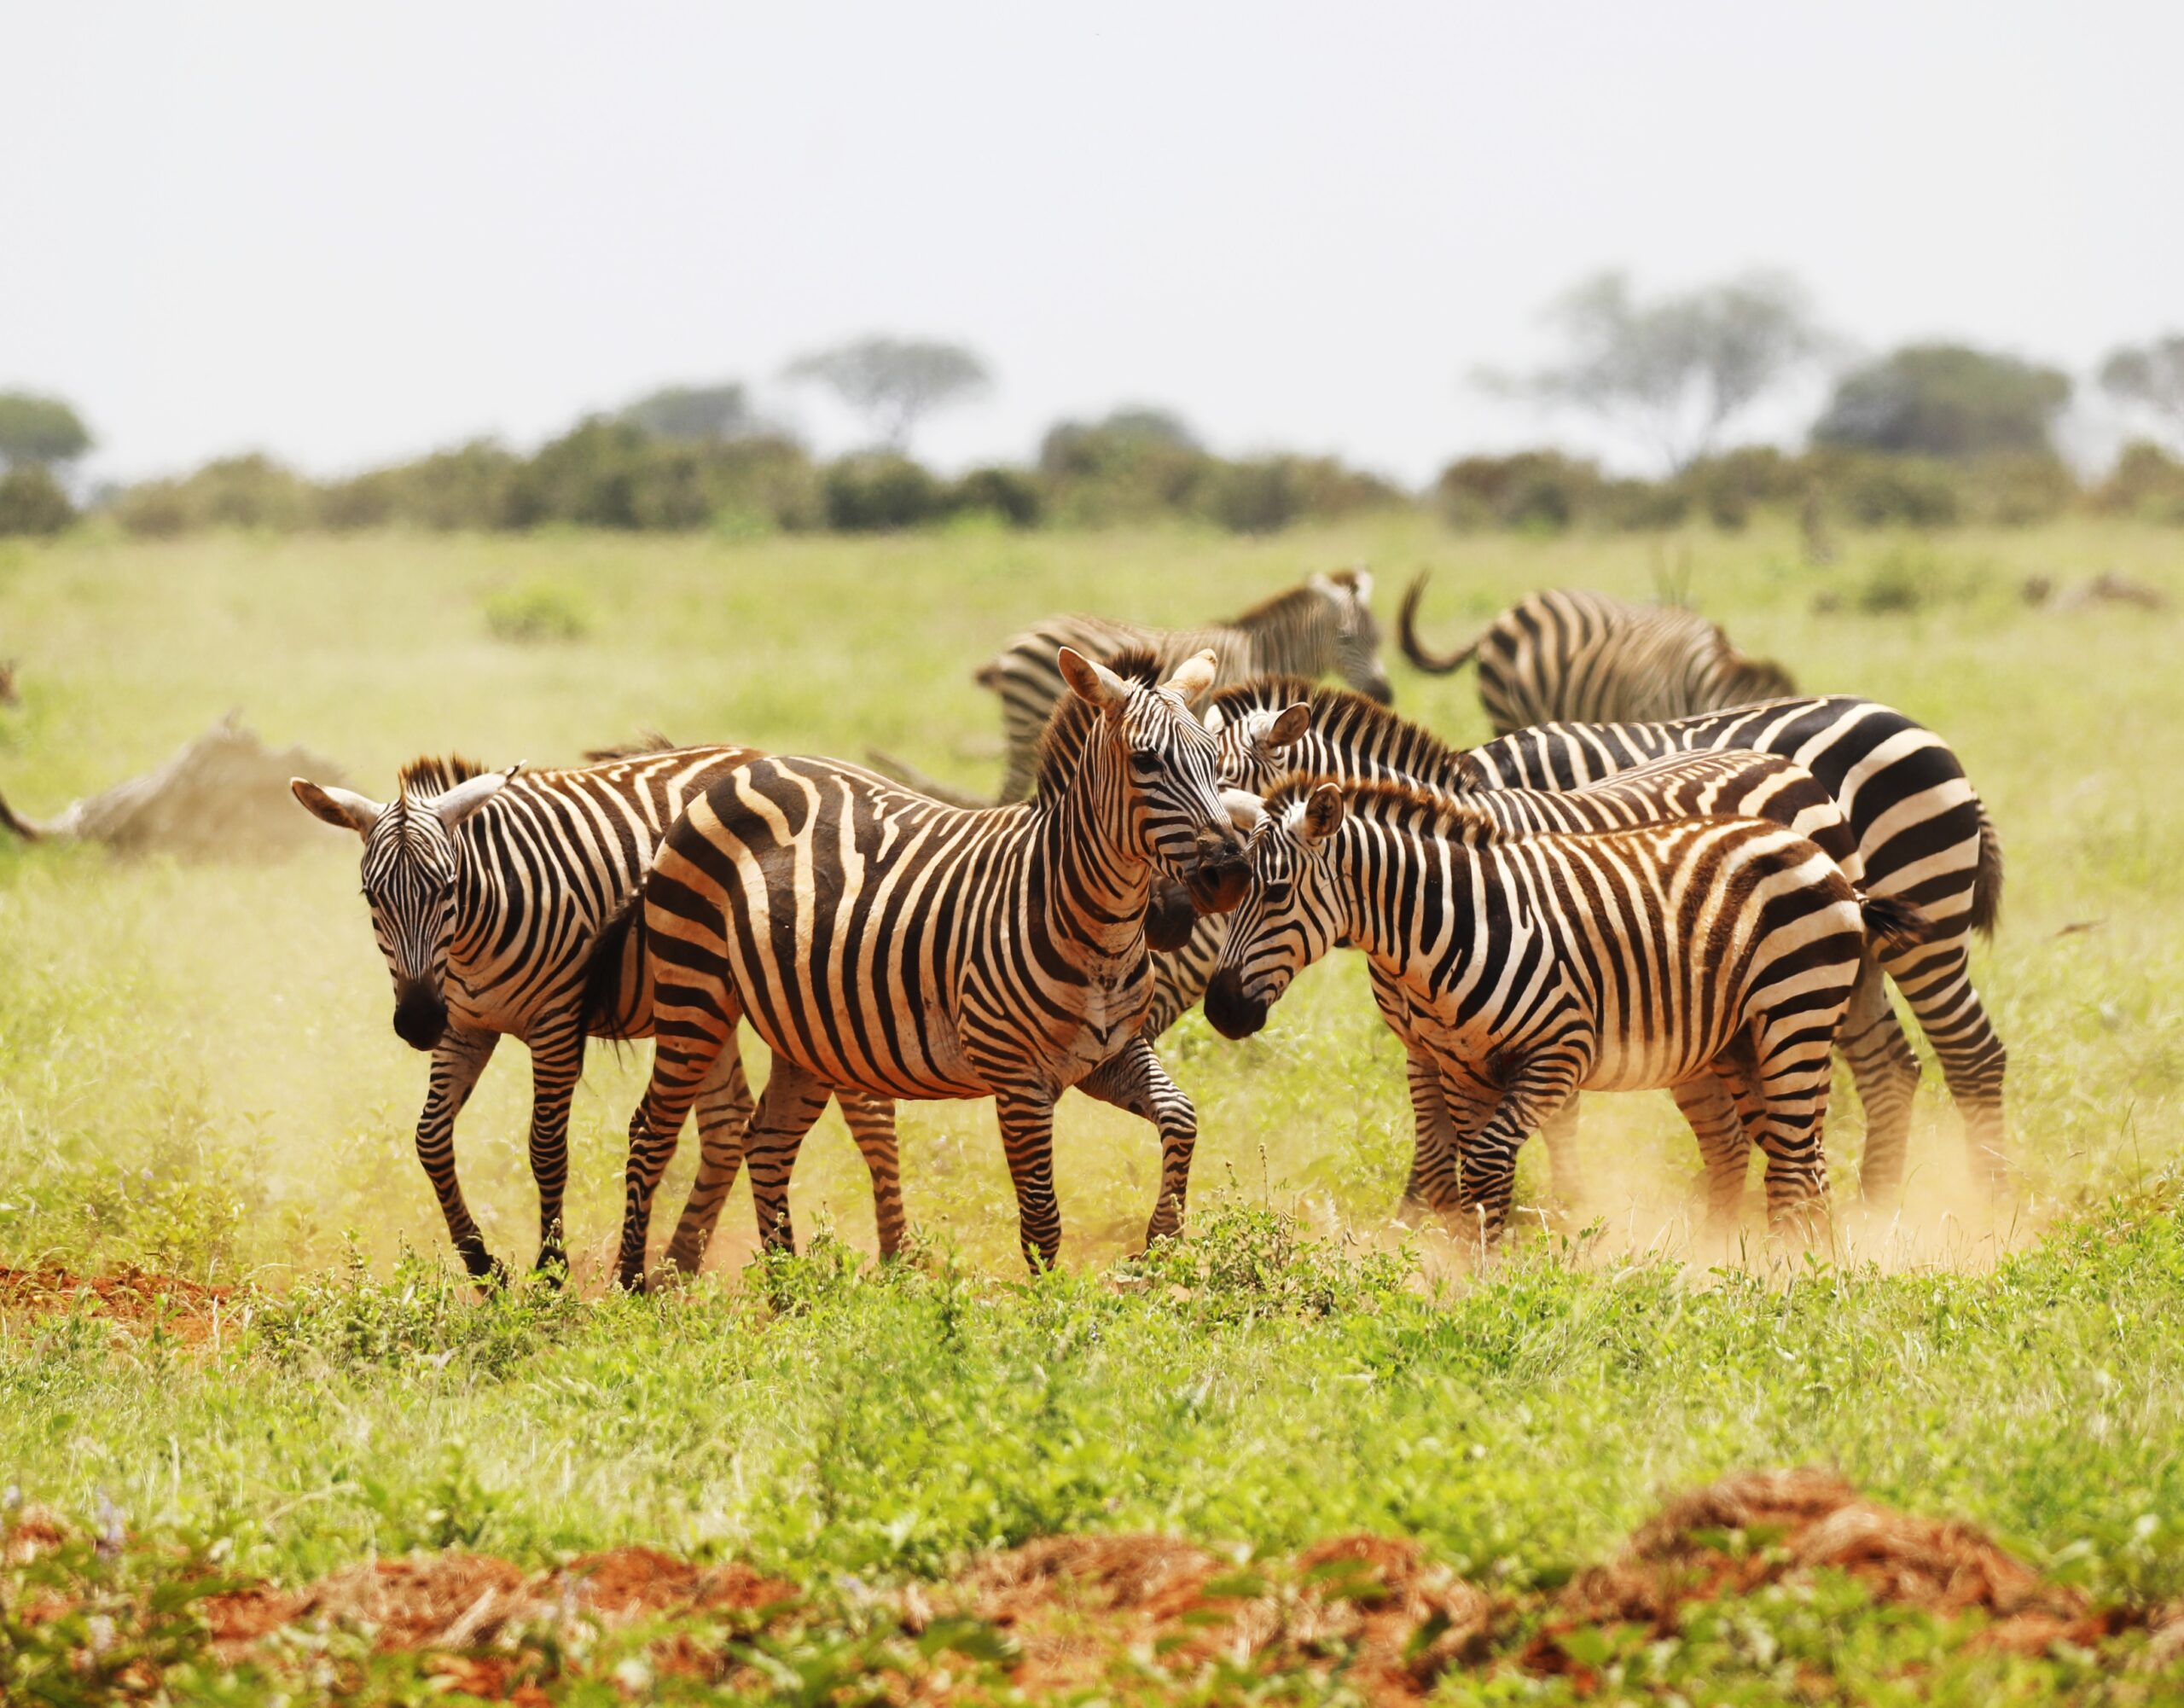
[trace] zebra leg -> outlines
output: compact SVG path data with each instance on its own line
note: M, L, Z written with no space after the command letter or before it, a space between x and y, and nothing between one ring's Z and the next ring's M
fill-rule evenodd
M1582 1208L1587 1198L1578 1141L1579 1098L1574 1094L1541 1125L1540 1136L1548 1149L1551 1174L1551 1188L1558 1202L1571 1209Z
M901 1192L895 1103L892 1099L862 1092L838 1089L834 1096L852 1138L869 1172L874 1190L878 1251L883 1259L897 1256L906 1233L906 1219Z
M1847 1059L1866 1120L1867 1135L1860 1175L1860 1197L1868 1205L1891 1200L1900 1193L1914 1101L1921 1075L1918 1060L1895 1013L1879 967L1870 960L1863 963L1838 1042Z
M618 1285L631 1291L644 1291L651 1206L660 1177L675 1153L683 1122L723 1052L732 1052L741 1006L719 974L677 967L678 983L670 985L663 974L655 983L656 1042L652 1077L631 1119L625 1176L624 1218L617 1269Z
M1827 1175L1822 1136L1832 1080L1832 1051L1816 1052L1808 1042L1781 1050L1771 1058L1763 1053L1749 1068L1740 1062L1729 1066L1730 1081L1747 1130L1766 1156L1765 1185L1769 1231L1793 1240L1812 1241L1826 1229Z
M1182 1225L1197 1130L1194 1103L1175 1083L1141 1032L1124 1049L1099 1066L1077 1084L1083 1093L1152 1122L1160 1133L1163 1150L1162 1175L1155 1206L1147 1229L1146 1243L1176 1234Z
M1527 1136L1558 1113L1573 1095L1583 1072L1583 1063L1560 1054L1522 1063L1507 1072L1497 1106L1483 1124L1468 1128L1460 1116L1457 1127L1461 1174L1456 1209L1466 1229L1474 1229L1484 1249L1498 1242L1506 1225L1513 1198L1517 1156Z
M503 1279L506 1270L488 1251L461 1191L456 1171L453 1147L453 1127L499 1041L498 1033L463 1031L450 1025L432 1054L427 1095L415 1132L416 1151L442 1210L456 1252L473 1281Z
M1960 932L1949 938L1885 956L1882 966L1903 995L1937 1055L1947 1085L1957 1105L1974 1173L1990 1191L1999 1192L2007 1182L2007 1144L2003 1113L2003 1088L2007 1051L1991 1025L1970 979L1967 938Z
M1054 1101L1051 1094L1031 1089L997 1092L996 1105L1005 1155L1019 1203L1020 1245L1033 1272L1054 1267L1058 1257L1062 1231L1053 1176L1052 1130Z
M800 1146L834 1092L804 1068L776 1052L770 1077L752 1124L747 1152L759 1240L766 1249L794 1252L794 1238L787 1190Z
M717 1223L720 1210L741 1169L755 1107L738 1049L731 1038L702 1082L694 1107L700 1139L700 1159L692 1189L664 1258L668 1267L682 1275L697 1274Z
M1397 1214L1405 1219L1416 1219L1423 1211L1447 1215L1454 1211L1458 1188L1456 1136L1442 1083L1441 1070L1430 1054L1418 1046L1409 1046L1406 1051L1406 1072L1414 1116L1414 1145L1411 1170Z
M567 1171L567 1130L573 1089L581 1074L585 1039L574 1014L559 1014L542 1022L526 1040L531 1055L533 1090L528 1147L530 1164L539 1195L540 1242L535 1269L559 1281L567 1270L562 1216Z
M1706 1225L1709 1235L1725 1235L1734 1229L1742 1203L1751 1147L1736 1099L1726 1080L1719 1073L1708 1073L1671 1087L1671 1094L1693 1132L1706 1174Z

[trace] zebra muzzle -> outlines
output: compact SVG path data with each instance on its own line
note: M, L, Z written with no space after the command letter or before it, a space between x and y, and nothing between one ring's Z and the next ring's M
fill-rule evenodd
M425 983L398 980L393 1027L398 1037L418 1050L429 1051L436 1047L446 1029L447 1008L444 997Z
M1147 945L1156 951L1168 952L1181 949L1189 939L1199 914L1187 887L1155 878L1149 899L1143 927Z
M1250 887L1252 871L1241 842L1234 837L1223 839L1203 839L1199 845L1197 863L1185 882L1194 906L1202 914L1227 914L1240 904Z
M1209 984L1204 999L1204 1011L1209 1023L1226 1038L1239 1039L1253 1035L1264 1027L1269 1004L1245 994L1240 974L1233 967L1218 970Z

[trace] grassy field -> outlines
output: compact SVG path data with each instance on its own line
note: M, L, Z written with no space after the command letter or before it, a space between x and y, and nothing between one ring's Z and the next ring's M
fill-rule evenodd
M679 1302L593 1297L617 1229L622 1133L645 1053L596 1051L575 1111L570 1218L583 1297L475 1307L441 1270L445 1235L410 1145L424 1064L391 1034L389 992L343 842L276 865L121 862L94 850L0 845L0 1264L99 1275L132 1264L244 1289L172 1326L78 1306L0 1313L0 1478L78 1524L114 1509L147 1547L287 1584L379 1553L461 1544L534 1566L617 1543L746 1560L812 1590L810 1666L857 1674L901 1634L844 1589L950 1573L973 1550L1078 1530L1165 1531L1274 1556L1350 1530L1397 1534L1496 1594L1536 1595L1602 1556L1670 1490L1742 1466L1822 1463L1900 1508L1978 1521L2060 1584L2142 1606L2184 1592L2184 1229L2176 1208L2184 691L2175 613L2030 607L2019 586L2113 570L2184 598L2184 537L2120 525L1848 539L1836 565L1808 566L1788 534L1554 539L1452 536L1408 516L1282 537L953 534L879 540L229 538L0 547L0 656L20 656L25 705L0 713L0 792L35 816L158 762L224 712L332 757L369 793L419 752L549 764L640 729L853 756L874 744L964 785L996 777L998 718L969 671L1025 620L1076 607L1181 623L1228 613L1333 563L1372 564L1389 614L1404 578L1430 566L1429 636L1443 642L1531 587L1576 584L1641 597L1669 583L1809 687L1888 700L1948 735L1994 811L2010 861L2003 929L1977 972L2008 1045L2018 1188L1991 1209L1966 1193L1955 1122L1929 1071L1901 1217L1841 1221L1834 1260L1720 1271L1687 1260L1694 1157L1665 1096L1592 1100L1584 1130L1596 1201L1575 1216L1545 1205L1545 1167L1526 1163L1531 1233L1486 1275L1387 1224L1410 1142L1400 1070L1350 956L1314 970L1246 1046L1186 1020L1162 1050L1200 1111L1196 1240L1144 1269L1118 1269L1150 1208L1158 1151L1149 1129L1075 1098L1057 1120L1064 1272L1025 1286L990 1105L904 1109L904 1193L930 1253L899 1275L860 1277L846 1253L871 1248L869 1193L832 1115L806 1151L794 1194L799 1227L839 1239L745 1286L750 1210L739 1189L707 1291ZM1958 1622L1826 1592L1738 1605L1755 1631L1603 1653L1568 1677L1459 1669L1438 1688L1491 1700L1592 1687L1706 1700L1850 1699L2139 1699L2158 1684L2069 1641L2030 1659L1978 1648ZM497 1249L525 1255L536 1223L521 1137L527 1081L518 1051L490 1072L458 1134L465 1188ZM1470 683L1396 668L1399 707L1457 738L1484 735ZM177 1679L252 1700L272 1685L191 1653ZM184 1570L83 1554L71 1595L115 1594L116 1574ZM1838 1179L1855 1179L1860 1126L1847 1094L1831 1123ZM545 1679L555 1692L637 1688L575 1661ZM426 1687L409 1660L369 1676L389 1697ZM0 1653L42 1666L36 1641L5 1623ZM65 1654L38 1676L98 1682ZM1346 1688L1308 1668L1282 1691Z

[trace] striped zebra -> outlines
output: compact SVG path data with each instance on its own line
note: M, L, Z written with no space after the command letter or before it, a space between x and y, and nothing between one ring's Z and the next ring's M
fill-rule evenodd
M1156 869L1183 880L1201 908L1233 908L1247 879L1240 839L1217 793L1212 741L1185 708L1211 686L1218 666L1210 650L1186 662L1164 685L1151 657L1125 656L1112 669L1064 649L1060 665L1071 691L1048 724L1032 803L978 811L937 803L860 768L817 758L760 758L715 781L669 832L620 930L637 928L659 1034L652 1081L632 1120L620 1280L642 1287L651 1199L689 1101L706 1082L740 1018L746 1015L773 1051L775 1065L751 1133L750 1169L764 1239L792 1244L785 1187L798 1146L831 1088L894 1099L995 1098L1028 1260L1053 1264L1061 1235L1052 1176L1052 1108L1061 1090L1077 1083L1153 1121L1161 1133L1164 1171L1149 1238L1180 1224L1196 1117L1139 1031L1153 985L1142 924ZM1094 1072L1123 1053L1131 1056L1127 1091Z
M714 781L758 756L749 747L712 747L646 752L581 769L489 773L463 759L419 758L404 768L391 804L296 778L291 791L314 816L363 839L363 886L378 944L393 979L397 1036L432 1056L427 1095L415 1132L419 1158L439 1199L456 1251L473 1279L505 1277L462 1198L453 1158L454 1124L502 1035L523 1039L531 1054L534 1085L528 1151L540 1200L539 1269L565 1267L563 1217L569 1108L589 1035L629 1039L652 1034L648 994L615 979L597 981L590 1025L586 1025L587 970L601 925L630 897L669 824ZM735 1050L727 1050L695 1100L704 1150L694 1201L733 1181L753 1104ZM903 1233L892 1104L848 1094L842 1110L874 1177L882 1251L893 1251ZM690 1240L678 1229L676 1252L687 1255Z
M1438 657L1427 652L1416 635L1416 614L1427 578L1422 572L1407 590L1398 620L1402 648L1414 665L1432 674L1448 674L1476 659L1480 700L1497 735L1541 723L1658 720L1795 694L1797 686L1781 665L1738 654L1720 626L1682 608L1635 606L1585 591L1559 590L1536 592L1500 615L1466 647Z
M1007 750L1001 802L1026 799L1034 783L1038 740L1066 688L1054 660L1064 646L1098 661L1128 649L1147 651L1170 670L1204 648L1215 652L1221 683L1270 672L1315 677L1335 672L1353 688L1383 703L1393 698L1379 654L1380 632L1369 607L1372 577L1362 568L1343 568L1310 578L1224 624L1199 629L1165 630L1079 614L1049 619L1014 638L974 677L1001 697Z
M1205 714L1219 730L1224 780L1250 788L1294 770L1385 781L1412 780L1478 801L1491 790L1577 790L1677 752L1742 750L1775 754L1808 769L1836 799L1856 839L1858 881L1867 892L1913 903L1930 922L1923 944L1884 945L1876 956L1928 1038L1962 1119L1973 1169L1991 1188L2001 1185L2007 1160L2002 1096L2007 1054L1969 979L1971 936L1990 936L1999 915L2003 870L2000 841L1955 752L1937 735L1886 705L1845 696L1792 699L1664 723L1536 726L1465 752L1356 696L1293 680L1246 685L1218 694ZM1870 1202L1887 1202L1900 1188L1920 1065L1884 991L1862 985L1844 1041L1867 1118L1860 1194ZM1301 700L1309 706L1310 741L1304 747L1273 738L1286 708Z
M1820 1230L1827 1186L1821 1132L1830 1086L1830 1054L1866 953L1867 934L1903 941L1924 928L1914 908L1859 894L1820 846L1780 825L1750 819L1708 817L1600 832L1507 834L1473 804L1404 784L1346 784L1299 777L1264 799L1235 793L1240 816L1252 819L1252 882L1205 1000L1209 1021L1228 1037L1256 1033L1293 976L1340 940L1362 949L1406 999L1408 1035L1431 1056L1455 1139L1433 1191L1491 1244L1506 1224L1519 1146L1580 1089L1671 1089L1682 1104L1708 1081L1720 1085L1764 1155L1769 1224L1807 1237Z

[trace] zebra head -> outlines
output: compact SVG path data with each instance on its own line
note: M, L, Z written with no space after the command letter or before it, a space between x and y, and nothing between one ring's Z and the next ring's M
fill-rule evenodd
M1073 695L1099 712L1097 729L1088 747L1092 787L1101 820L1113 827L1125 847L1185 887L1199 913L1226 913L1241 900L1250 877L1241 837L1219 794L1214 741L1188 712L1188 706L1211 687L1218 667L1210 648L1188 660L1164 683L1134 679L1065 647L1059 650L1058 665ZM1130 671L1143 660L1118 659Z
M1380 632L1369 605L1373 580L1370 572L1361 566L1312 576L1310 585L1330 604L1333 623L1333 670L1349 687L1382 705L1391 704L1394 692L1380 656Z
M398 798L386 805L341 787L322 787L303 779L292 779L291 790L306 810L329 825L354 831L363 841L363 892L370 909L375 938L392 978L395 997L393 1026L398 1036L420 1051L436 1047L446 1026L445 975L456 913L456 886L462 857L457 828L514 777L519 769L456 778L436 763L407 768Z
M1301 700L1284 706L1248 704L1269 681L1228 691L1220 699L1239 704L1211 706L1205 715L1205 728L1216 741L1217 773L1227 789L1265 795L1282 776L1298 768L1287 755L1287 750L1307 734L1311 723L1311 705Z
M1240 790L1223 794L1240 827L1249 827L1252 882L1237 910L1203 1002L1207 1020L1223 1036L1235 1039L1255 1034L1296 974L1328 952L1344 934L1345 914L1333 860L1334 838L1345 814L1342 788L1332 781L1279 793L1271 805Z

